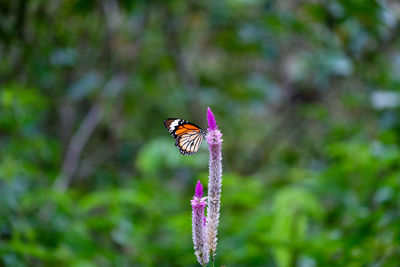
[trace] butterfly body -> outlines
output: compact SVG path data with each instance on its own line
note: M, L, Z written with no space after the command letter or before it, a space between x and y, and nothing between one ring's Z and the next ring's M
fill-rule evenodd
M173 136L176 141L175 144L178 148L181 154L186 155L191 155L197 152L204 137L208 130L203 129L196 125L185 120L177 118L169 118L164 121L164 125L172 136Z

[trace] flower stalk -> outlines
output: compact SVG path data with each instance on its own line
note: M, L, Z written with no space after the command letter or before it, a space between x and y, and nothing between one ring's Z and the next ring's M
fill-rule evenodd
M222 155L221 151L222 145L222 134L217 125L213 114L210 108L208 108L207 113L208 126L206 138L209 148L210 155L209 162L209 171L208 194L207 198L203 197L203 188L199 180L197 183L193 200L191 200L192 210L192 231L195 254L199 263L203 266L207 265L209 261L209 256L211 255L212 266L214 267L217 244L217 237L220 214L220 204L222 180ZM207 219L204 215L204 211L207 203Z
M203 266L207 265L209 261L209 250L208 245L206 241L206 236L205 219L204 212L206 204L206 197L202 197L203 193L203 188L199 180L195 190L195 195L191 201L192 209L192 235L194 246L195 254L199 263Z
M207 109L208 131L206 138L209 148L210 155L209 162L209 174L208 193L206 235L207 233L207 241L213 263L215 258L217 243L217 237L220 213L220 203L222 180L222 155L221 151L222 145L222 134L217 125L213 114L210 108Z

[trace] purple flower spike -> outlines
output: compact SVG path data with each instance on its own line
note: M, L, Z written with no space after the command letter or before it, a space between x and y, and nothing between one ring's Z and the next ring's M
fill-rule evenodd
M195 195L191 201L192 209L192 231L195 254L199 263L203 266L208 265L210 255L214 265L218 238L217 238L220 213L220 204L222 180L222 134L218 127L214 116L210 108L208 106L207 113L208 127L206 137L207 142L209 146L210 157L209 158L209 172L208 193L208 197L203 197L203 188L199 180L195 189ZM207 219L203 214L207 203Z
M198 181L198 182L195 189L195 197L200 198L202 197L203 193L203 186L202 186L200 181Z
M199 180L195 189L195 195L191 201L192 209L192 235L194 246L195 254L199 263L203 266L207 265L209 261L209 248L207 243L205 223L204 224L205 219L204 212L206 204L205 197L202 198L203 192L203 188Z
M207 215L207 221L206 225L207 231L207 241L213 261L216 255L217 239L217 229L219 224L220 210L220 203L222 180L222 138L221 140L222 134L218 128L214 116L208 107L207 114L209 128L206 137L209 148L210 155L209 162L209 175L208 192Z
M218 127L216 123L215 118L210 108L208 106L207 111L207 117L209 130L214 130L218 129Z

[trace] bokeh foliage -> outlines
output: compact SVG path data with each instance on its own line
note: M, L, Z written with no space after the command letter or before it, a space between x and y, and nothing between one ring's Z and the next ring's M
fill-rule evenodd
M400 5L398 1L359 0L283 1L271 0L169 1L95 0L52 1L36 0L1 0L0 9L0 263L7 266L197 266L191 242L190 203L197 178L205 184L207 179L207 150L205 144L195 156L181 156L161 122L168 117L182 117L204 126L207 105L212 108L223 134L223 160L224 168L221 219L217 266L398 266L400 259L400 130Z

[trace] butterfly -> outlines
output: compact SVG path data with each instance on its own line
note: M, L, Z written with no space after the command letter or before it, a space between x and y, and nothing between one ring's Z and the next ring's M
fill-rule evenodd
M175 144L178 148L181 154L186 155L190 155L195 154L198 150L203 139L207 132L207 130L203 129L196 125L185 120L177 118L169 118L163 121L164 125L172 136L173 136L176 141Z

